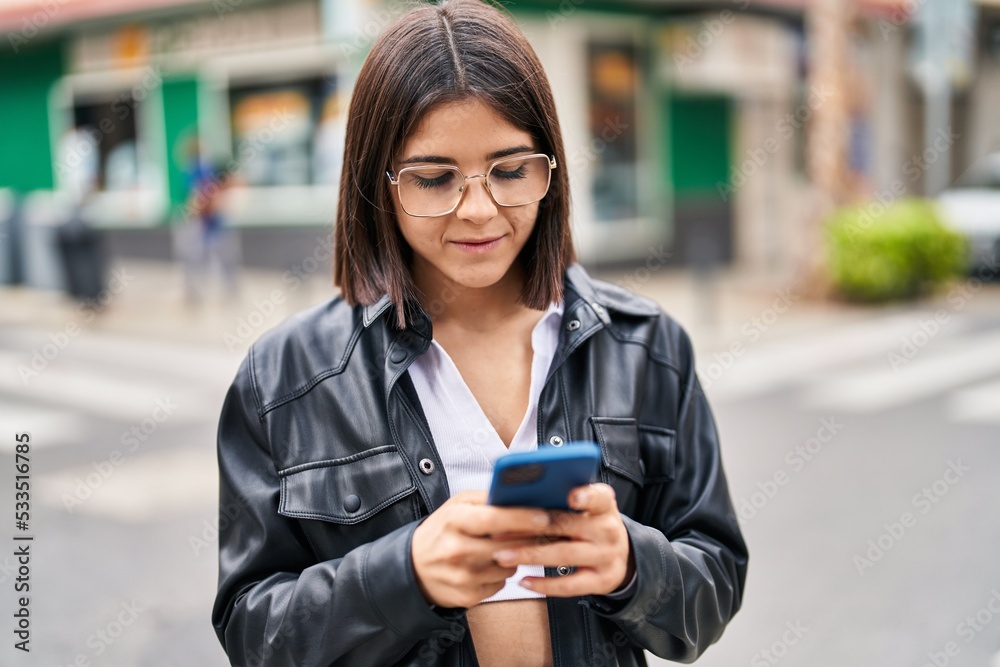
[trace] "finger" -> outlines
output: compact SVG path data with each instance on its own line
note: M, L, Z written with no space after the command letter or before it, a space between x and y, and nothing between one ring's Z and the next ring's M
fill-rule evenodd
M536 535L527 537L520 537L516 539L499 540L491 538L474 537L464 536L466 546L465 557L462 562L472 569L497 564L493 556L497 551L511 551L519 553L519 549L539 547L539 540L545 540L544 545L558 538L540 537ZM517 564L501 564L502 567L517 567Z
M603 541L612 537L614 533L614 527L622 521L616 511L615 516L608 512L599 513L552 510L550 514L550 526L540 533L544 535L554 537L559 536L570 539L589 541Z
M453 534L441 540L437 546L439 552L421 568L421 581L433 583L436 591L447 590L459 595L464 600L478 587L486 585L497 585L496 589L482 596L487 597L498 590L517 570L517 564L499 564L494 561L493 554L496 549L494 543L488 539L470 537L459 534ZM527 546L526 541L516 541L512 543L515 547ZM476 598L476 603L482 598Z
M587 542L573 541L564 541L541 545L527 545L519 547L505 547L494 552L493 559L499 564L504 566L521 565L541 565L551 567L570 564L574 566L595 567L606 565L610 557L607 551Z
M486 565L479 569L475 570L476 579L483 584L491 584L503 582L510 577L514 576L517 570L517 565L513 566L499 565L490 560L490 564Z
M534 549L551 544L558 541L562 541L565 539L560 537L538 536L531 536L508 540L487 539L482 541L483 555L493 562L495 553L500 551L522 553L521 550L530 549Z
M614 489L610 485L603 483L595 483L573 488L568 496L568 504L573 509L584 511L590 514L598 514L608 512L617 507Z
M515 549L533 546L537 541L537 537L516 540L498 541L487 538L473 537L459 533L440 540L437 546L444 549L435 560L436 567L452 570L460 576L462 572L472 575L498 567L505 571L501 578L511 577L517 565L497 565L493 554L499 549Z
M544 531L551 523L549 515L546 511L532 508L509 508L503 507L462 505L455 516L456 527L463 533L473 536L484 536L508 533L538 534Z
M481 578L443 583L444 588L450 592L448 597L456 602L449 606L471 607L501 590L505 585L508 577L491 573L486 579Z
M525 577L518 583L525 588L552 597L571 597L596 594L605 594L611 590L596 570L588 568L580 568L571 574L558 577Z
M493 582L505 579L516 571L517 565L500 565L493 558L493 549L488 548L488 541L463 537L461 551L436 560L433 565L440 579L444 580L450 585L457 587L481 583L485 581Z
M537 546L539 537L522 538L511 540L497 540L489 538L478 538L465 536L465 539L469 540L462 563L473 570L498 565L494 558L494 554L498 551L515 551L519 549ZM512 567L516 568L517 564L500 564L500 567Z
M568 539L588 539L595 517L587 513L579 513L570 511L552 510L550 514L550 525L543 531L542 535L554 538L562 537Z
M452 495L447 502L465 504L485 505L488 497L488 492L481 490L465 490Z
M513 542L519 540L528 541L533 540L536 536L532 534L528 534L521 532L505 532L503 533L496 533L492 534L487 538L495 542L503 542L508 541Z
M433 572L436 579L445 585L455 588L461 588L490 583L502 582L516 572L518 566L499 565L493 560L486 561L468 562L461 566L453 565L439 564Z
M561 534L544 534L517 532L504 532L506 533L491 534L485 538L495 543L506 542L521 542L525 544L547 543L560 540L571 539Z

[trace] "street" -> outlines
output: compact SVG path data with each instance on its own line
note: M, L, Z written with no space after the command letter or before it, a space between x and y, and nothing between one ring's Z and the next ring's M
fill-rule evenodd
M796 314L796 305L766 328L734 326L714 336L697 337L699 373L720 429L725 470L751 555L743 609L698 665L881 666L887 665L997 667L1000 649L999 488L993 473L1000 464L1000 288L988 285L960 305L943 298L915 306L862 311L819 325ZM200 339L165 333L158 337L91 327L72 333L60 324L32 324L24 317L0 328L0 422L4 426L0 476L0 506L9 518L0 534L0 606L3 665L102 665L148 667L218 667L228 664L211 627L210 608L215 593L217 544L215 434L221 401L246 348L229 349L222 329ZM18 566L13 537L30 533L30 655L17 651L12 631ZM30 433L30 528L17 532L14 522L15 433ZM220 316L235 327L239 317ZM278 322L276 314L260 330Z
M978 303L979 308L907 309L797 340L759 342L706 389L719 423L731 493L751 552L745 604L722 638L697 664L717 667L737 665L867 666L892 665L1000 666L1000 577L995 566L1000 537L995 512L1000 496L993 472L1000 463L1000 313L993 295L992 304Z

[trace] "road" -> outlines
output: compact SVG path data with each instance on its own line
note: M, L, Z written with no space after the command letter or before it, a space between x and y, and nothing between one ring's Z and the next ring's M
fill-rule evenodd
M778 324L763 330L752 324L699 349L699 370L720 429L725 467L751 553L745 604L720 641L697 663L709 667L741 665L1000 667L1000 571L996 566L1000 542L1000 489L995 473L1000 463L1000 291L992 287L961 306L946 301L869 313L817 329ZM32 493L29 531L16 531L12 516L0 535L0 617L0 665L206 667L227 665L208 618L216 584L216 497L215 430L223 396L243 354L220 337L199 343L90 329L60 338L66 328L23 324L0 329L0 425L0 511L13 513L14 433L29 431ZM11 630L17 567L12 537L30 534L31 654L14 651Z
M723 372L726 356L707 355L701 374L719 426L730 486L751 555L744 605L721 639L696 663L708 667L783 665L816 667L915 666L1000 667L1000 571L996 567L1000 543L1000 491L995 472L1000 464L1000 308L980 302L980 313L944 302L931 309L902 310L805 337L753 342L741 336L748 349Z

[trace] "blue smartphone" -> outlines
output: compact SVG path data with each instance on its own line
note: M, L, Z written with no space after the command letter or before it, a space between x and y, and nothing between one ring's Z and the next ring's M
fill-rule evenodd
M567 497L572 488L597 481L601 456L600 447L594 442L581 441L566 443L562 447L540 446L536 451L512 453L502 456L496 462L487 502L492 505L503 506L518 506L568 510Z

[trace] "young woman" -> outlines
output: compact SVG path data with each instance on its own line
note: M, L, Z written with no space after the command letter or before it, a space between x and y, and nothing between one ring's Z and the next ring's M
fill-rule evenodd
M220 506L220 582L212 621L232 664L288 667L414 665L533 667L539 666L646 665L642 651L688 663L718 639L740 606L749 556L732 509L711 412L697 381L689 337L655 303L590 277L575 261L570 235L568 174L552 94L541 65L522 33L500 11L474 0L412 9L383 33L360 70L350 106L336 230L336 279L342 295L289 319L254 343L227 395L219 424ZM503 453L568 444L576 440L596 440L602 449L601 482L575 489L568 500L577 513L488 506L485 501L493 464Z

